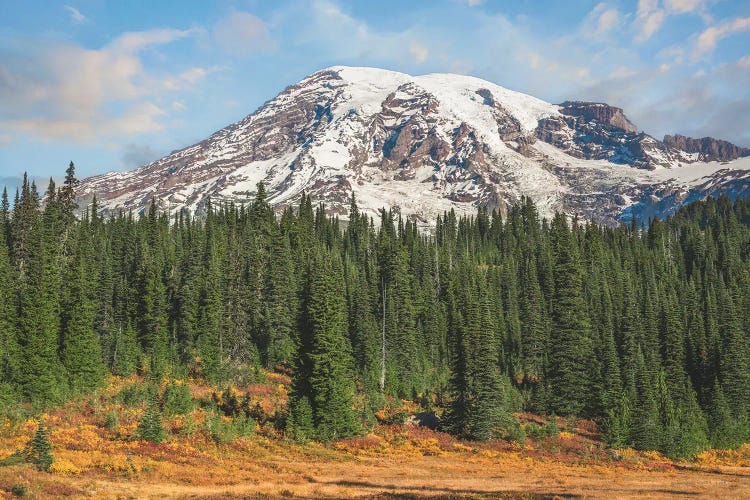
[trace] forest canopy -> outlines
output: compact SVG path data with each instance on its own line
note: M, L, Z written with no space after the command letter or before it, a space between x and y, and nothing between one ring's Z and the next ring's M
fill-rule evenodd
M5 191L0 208L0 407L28 401L40 409L101 386L108 375L182 375L219 383L238 382L257 368L291 370L294 382L285 426L292 438L328 440L357 434L387 396L426 401L440 409L442 428L467 439L517 439L520 429L513 413L524 410L546 415L576 416L599 421L608 444L689 456L708 447L736 447L750 439L750 201L708 198L685 207L665 221L607 227L556 214L552 220L543 220L527 198L503 214L480 208L475 216L459 218L451 211L437 218L431 235L419 231L415 222L401 219L397 211L382 211L378 221L361 214L352 198L349 221L342 223L308 197L276 216L260 184L255 200L247 206L208 203L202 217L161 212L154 201L140 216L123 212L102 218L95 200L83 210L77 206L72 162L61 188L51 182L43 198L26 179L12 206Z

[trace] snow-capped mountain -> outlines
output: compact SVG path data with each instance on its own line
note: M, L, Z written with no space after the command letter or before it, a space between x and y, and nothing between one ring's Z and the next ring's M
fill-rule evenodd
M272 204L278 208L297 203L303 191L345 219L350 195L354 193L362 210L375 216L381 207L399 207L403 215L424 223L453 206L458 213L473 213L479 205L502 209L529 195L546 216L558 209L609 224L635 215L640 218L669 214L682 204L723 190L735 197L750 194L750 151L723 141L667 136L662 142L637 130L620 109L602 103L570 102L554 105L474 77L446 74L415 76L373 68L333 67L315 73L289 87L248 117L213 134L208 139L130 172L111 173L83 180L78 191L83 199L96 194L104 210L141 210L154 198L163 209L200 212L207 200L246 203L253 198L258 182L264 182Z

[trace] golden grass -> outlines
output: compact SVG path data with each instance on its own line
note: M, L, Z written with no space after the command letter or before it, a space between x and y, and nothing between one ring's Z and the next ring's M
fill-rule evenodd
M606 451L597 440L595 429L587 422L566 426L559 436L538 441L528 440L525 447L502 442L476 443L460 441L450 435L421 428L381 425L365 436L324 445L313 443L301 446L285 441L271 429L260 429L256 435L223 445L215 443L201 428L206 412L198 409L189 417L197 428L189 434L184 431L186 416L164 419L170 436L160 445L135 440L133 436L142 408L124 408L111 397L133 380L113 379L110 385L90 398L40 416L50 426L55 461L50 473L39 472L29 465L0 467L0 498L12 498L11 487L22 485L30 498L235 498L258 497L349 498L353 497L550 498L558 497L615 498L657 498L691 496L701 498L750 498L750 445L734 451L706 451L691 463L675 463L656 453L641 453L631 450ZM25 445L37 427L35 419L15 424L0 422L0 460ZM267 387L251 386L238 390L275 401L263 401L263 405L274 406L284 395L289 378L269 377ZM120 418L118 429L108 429L103 423L105 414L116 409ZM204 386L190 384L194 395L209 399L211 391ZM521 415L522 419L540 422L539 416Z

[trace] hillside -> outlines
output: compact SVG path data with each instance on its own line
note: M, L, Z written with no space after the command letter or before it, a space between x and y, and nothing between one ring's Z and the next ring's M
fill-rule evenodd
M688 204L666 221L611 227L569 218L559 211L551 221L544 220L528 197L503 215L481 208L470 218L450 212L434 221L434 235L426 235L395 211L383 212L377 226L350 200L350 219L345 228L307 196L298 208L277 217L261 189L249 207L216 206L203 217L172 217L152 203L145 215L102 218L94 206L80 218L75 217L75 170L71 164L61 189L51 183L43 207L32 183L26 182L12 211L0 208L0 423L6 427L2 460L12 474L29 473L28 462L56 474L116 470L125 474L154 472L166 454L177 453L151 481L216 467L231 470L243 455L213 450L207 442L226 444L264 435L264 447L307 466L306 451L351 449L378 455L393 450L426 454L474 450L484 459L506 457L515 465L544 458L524 445L552 437L549 460L622 461L665 463L744 459L750 439L750 346L747 327L750 319L750 202L722 196ZM169 448L170 440L181 434L199 439L193 449ZM438 432L400 428L410 415ZM434 467L459 467L466 455L448 455ZM450 486L469 492L463 479Z
M162 383L162 392L168 385L187 385L194 399L182 413L163 418L167 434L164 443L156 444L138 440L136 427L146 407L143 397L144 382L141 378L114 379L95 394L25 421L21 411L15 421L4 421L0 442L0 498L13 498L21 490L29 498L312 498L439 498L596 498L632 496L747 496L750 492L750 447L734 452L707 452L690 462L674 462L657 453L639 453L630 449L606 450L592 422L557 419L556 423L530 414L519 415L528 435L523 444L500 442L477 443L458 440L450 435L410 424L376 424L365 437L322 444L299 445L282 439L271 423L264 424L242 437L229 431L237 417L221 417L222 427L217 427L215 414L223 415L211 395L219 390L199 383L174 380ZM54 461L50 472L37 472L31 464L7 465L9 455L30 441L39 420L49 426ZM281 408L289 379L281 374L261 374L261 381L231 390L242 400L246 394L265 411ZM405 416L419 407L412 402L392 402ZM381 417L393 416L394 411L383 410Z
M209 197L215 202L251 203L259 181L265 183L269 201L279 213L289 205L297 206L303 192L311 195L315 203L325 202L329 213L348 218L348 199L355 193L364 212L376 218L381 208L398 208L404 216L424 226L451 207L459 214L473 214L479 206L504 211L529 196L548 219L557 210L607 224L670 214L685 203L723 192L733 197L748 195L749 151L710 137L697 140L679 136L666 136L664 143L638 130L621 109L601 103L571 101L555 105L477 78L451 74L408 75L379 69L336 66L315 73L289 87L242 120L211 135L207 139L130 172L116 172L85 179L77 193L87 201L95 194L106 212L141 211L155 198L161 210L203 212Z

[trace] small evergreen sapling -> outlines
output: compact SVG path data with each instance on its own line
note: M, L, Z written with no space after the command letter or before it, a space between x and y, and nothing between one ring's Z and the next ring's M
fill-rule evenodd
M43 471L48 471L54 460L51 450L52 450L48 435L49 435L48 429L40 422L32 440L28 443L26 451L27 460L31 463L35 465L38 470Z

